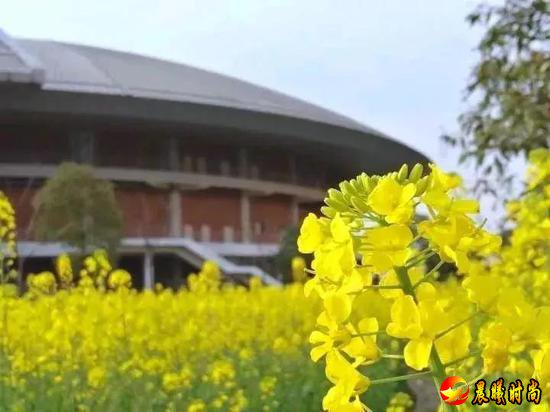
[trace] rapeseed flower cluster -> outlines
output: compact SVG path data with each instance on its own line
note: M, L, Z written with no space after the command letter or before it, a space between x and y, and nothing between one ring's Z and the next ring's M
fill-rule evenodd
M330 411L369 411L361 397L374 385L432 375L436 394L445 376L463 374L470 378L498 373L515 366L515 370L540 379L546 393L550 393L550 327L548 247L549 231L549 152L543 150L532 153L528 193L511 207L518 225L500 256L501 238L488 232L474 219L479 210L478 201L461 197L461 179L432 165L425 176L422 165L415 165L410 172L406 165L396 172L381 176L360 175L353 180L341 182L339 189L329 189L321 217L309 213L302 225L298 245L300 252L313 254L310 272L315 276L304 287L306 295L317 294L324 306L317 319L317 326L310 336L312 360L316 362L324 357L326 364L326 376L332 384L323 401L323 409ZM385 358L401 359L414 373L374 380L368 370ZM444 264L452 264L456 273L444 281L439 272ZM375 303L374 296L388 301L387 307Z
M529 157L530 163L527 175L526 189L521 198L508 204L509 217L516 224L509 237L509 241L503 248L497 260L489 263L478 263L472 273L463 283L469 297L488 318L487 322L483 323L479 332L483 370L489 374L507 376L511 379L520 378L527 382L531 378L537 379L541 386L543 398L540 408L550 408L550 203L550 150L540 149L532 152Z
M16 231L15 212L8 198L0 191L0 284L4 285L9 280L15 278L16 274L14 266L14 260L16 256ZM11 293L9 288L7 289L3 288L1 293Z

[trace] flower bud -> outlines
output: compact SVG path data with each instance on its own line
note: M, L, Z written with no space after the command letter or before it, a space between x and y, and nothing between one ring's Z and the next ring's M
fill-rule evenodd
M357 192L350 183L349 181L344 181L340 183L340 188L343 194L349 198L351 198L353 196L357 196L358 194Z
M417 188L416 192L416 196L419 196L423 194L427 188L428 186L429 180L429 176L425 176L425 177L419 180L416 184L416 188Z
M358 211L362 212L366 212L370 210L370 208L367 204L367 203L362 200L361 198L357 197L352 197L351 199L351 203Z
M328 206L322 206L320 210L323 215L330 218L334 218L337 212L332 208Z
M407 164L403 164L399 171L397 175L397 181L401 183L403 183L406 179L408 175L408 166Z
M364 189L368 194L372 188L369 184L369 176L364 173L359 176L358 175L358 180L360 180Z
M344 212L348 210L349 208L346 204L331 198L325 198L324 200L325 204L329 206L339 212Z
M414 183L416 183L421 177L423 172L423 168L422 164L417 163L412 169L409 176L409 182Z
M354 188L358 193L362 193L364 192L366 188L363 183L363 181L361 178L361 176L357 176L357 178L351 180L350 182Z
M345 204L346 201L343 194L339 191L335 189L331 188L332 189L329 189L327 193L329 198L332 199L336 200Z

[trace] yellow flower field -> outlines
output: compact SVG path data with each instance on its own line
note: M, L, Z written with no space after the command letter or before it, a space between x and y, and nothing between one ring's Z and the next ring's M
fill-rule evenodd
M189 287L176 292L158 287L153 291L138 292L129 288L129 273L111 268L101 251L87 258L77 286L72 286L72 269L67 255L57 258L57 273L44 272L28 277L29 292L22 297L17 297L12 285L3 286L0 308L2 347L0 393L0 409L14 411L195 411L318 410L325 387L323 369L309 362L307 339L315 323L320 302L304 297L302 284L298 283L284 287L264 287L254 278L249 287L222 285L217 267L208 261L199 274L189 276ZM387 391L375 397L373 401L385 406L391 394Z
M303 353L305 340L313 325L317 307L306 302L299 284L282 289L253 287L249 292L243 287L175 292L168 290L138 293L123 287L107 293L93 287L80 287L70 290L60 290L50 295L36 290L21 298L3 296L0 306L2 325L2 380L0 399L5 408L16 410L170 410L224 410L291 409L289 403L308 409L316 402L312 395L321 383L318 369L309 365ZM290 383L300 386L292 398L277 396Z
M408 411L414 403L405 381L422 377L434 379L433 394L439 399L439 386L448 376L457 375L470 389L468 404L455 404L458 410L470 410L472 402L493 403L490 408L523 404L520 410L547 411L550 392L550 183L550 151L540 150L532 153L526 192L508 208L515 227L500 249L501 239L470 217L478 212L477 202L456 195L461 180L434 167L425 177L420 166L381 177L363 175L328 192L323 218L310 214L303 223L298 244L301 252L314 254L309 270L303 258L294 258L290 268L296 283L282 287L266 287L253 277L247 287L224 283L216 265L207 261L199 273L189 275L187 288L176 291L160 288L139 292L131 288L131 274L112 267L103 250L85 258L77 276L68 255L58 256L55 273L44 272L27 276L28 291L20 297L14 285L15 217L8 199L0 195L1 276L0 301L0 411L303 411L358 412L367 410ZM452 387L442 392L441 410L446 410L466 392ZM520 385L516 378L526 383L524 398L502 395ZM493 394L493 384L507 384ZM443 265L452 268L444 274Z

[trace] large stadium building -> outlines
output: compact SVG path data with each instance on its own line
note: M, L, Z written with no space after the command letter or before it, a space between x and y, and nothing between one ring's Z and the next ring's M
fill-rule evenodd
M13 38L0 31L0 189L8 195L15 207L18 221L19 253L26 272L51 262L51 258L67 248L63 244L37 242L33 237L33 197L62 161L73 161L92 165L97 175L115 182L117 198L124 215L124 239L121 246L121 264L137 275L133 282L139 287L150 287L157 281L172 285L188 270L196 268L206 259L217 260L226 276L238 278L251 274L263 276L266 281L275 281L257 263L276 254L281 234L290 225L297 224L307 212L318 210L327 188L362 171L378 173L393 169L405 162L426 162L423 155L377 131L341 115L284 94L237 79L185 65L129 53L74 44Z

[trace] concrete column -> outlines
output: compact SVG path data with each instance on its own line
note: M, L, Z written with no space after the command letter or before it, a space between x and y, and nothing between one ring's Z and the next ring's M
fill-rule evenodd
M155 279L154 256L153 252L150 250L146 250L144 256L143 277L143 281L144 289L152 289L154 286Z
M180 165L179 146L179 142L177 138L173 136L171 136L168 141L168 166L170 170L176 171L180 170Z
M239 156L238 173L240 177L248 177L248 152L246 148L240 148L239 151Z
M291 222L293 225L297 225L299 222L299 205L298 201L295 196L291 200L290 210Z
M70 134L70 138L72 147L72 154L73 160L78 163L93 164L95 155L95 136L93 132L89 131L77 131Z
M290 154L289 155L289 170L290 180L293 184L297 182L297 168L296 155L292 153Z
M182 214L181 199L180 192L177 187L173 187L170 192L169 197L169 235L172 237L182 237Z
M241 200L240 204L241 214L241 222L242 242L246 243L251 242L252 238L251 227L250 199L250 195L244 191L241 194Z

